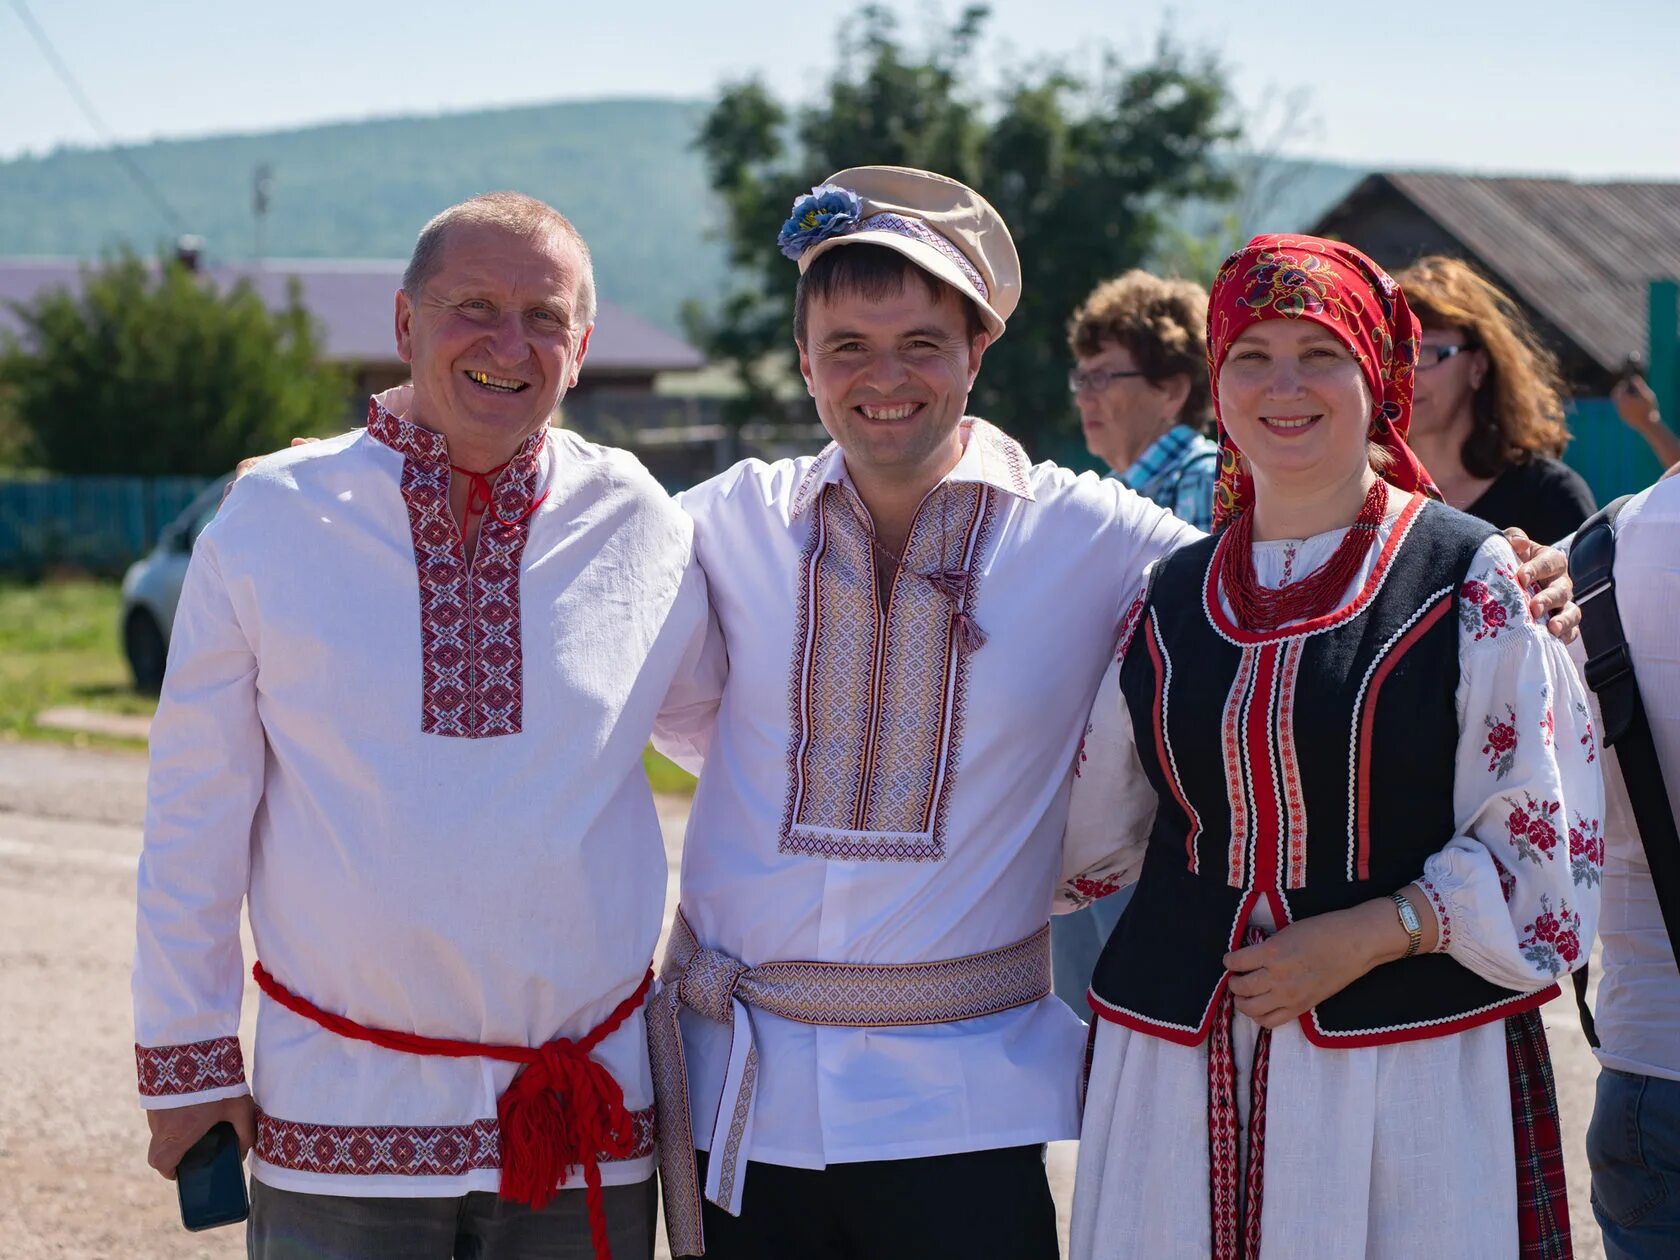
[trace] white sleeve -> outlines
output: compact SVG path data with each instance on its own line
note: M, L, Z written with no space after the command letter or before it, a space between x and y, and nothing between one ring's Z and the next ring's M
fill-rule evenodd
M1182 547L1206 537L1205 533L1111 477L1102 483L1115 497L1114 506L1116 529L1113 541L1104 544L1117 561L1120 600L1116 612L1124 612L1135 593L1142 589L1146 574L1156 562Z
M719 624L706 595L706 579L697 559L691 559L683 580L685 598L698 598L703 608L687 650L654 722L653 745L662 754L692 774L698 775L708 750L716 723L716 717L729 669L728 655Z
M205 531L194 548L173 625L166 678L151 730L147 809L137 888L137 940L132 983L141 1102L145 1108L168 1108L248 1093L237 1035L244 978L239 915L248 888L252 821L263 791L266 743L257 708L257 660L236 614L216 554L212 531Z
M1136 881L1157 809L1157 797L1144 772L1136 749L1133 724L1119 686L1119 667L1145 602L1140 592L1125 618L1117 652L1101 683L1075 761L1060 875L1053 905L1053 913L1073 912Z
M1563 646L1530 618L1515 578L1516 559L1502 535L1485 543L1459 592L1459 739L1455 768L1454 809L1458 835L1428 860L1418 885L1429 897L1440 924L1440 949L1489 982L1520 991L1535 991L1584 963L1596 930L1603 854L1603 789L1586 696Z

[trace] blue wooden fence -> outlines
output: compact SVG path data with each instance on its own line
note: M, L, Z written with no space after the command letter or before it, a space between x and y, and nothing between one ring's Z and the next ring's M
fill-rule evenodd
M211 480L203 477L54 477L37 479L0 479L0 571L31 573L58 566L114 571L151 549L160 533Z

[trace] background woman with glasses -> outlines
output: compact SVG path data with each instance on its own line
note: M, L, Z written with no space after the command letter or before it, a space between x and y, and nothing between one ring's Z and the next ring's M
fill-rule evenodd
M1557 363L1509 297L1459 259L1431 255L1396 275L1423 327L1410 444L1449 504L1502 528L1516 525L1538 541L1553 542L1573 532L1596 508L1586 481L1559 460L1569 439Z

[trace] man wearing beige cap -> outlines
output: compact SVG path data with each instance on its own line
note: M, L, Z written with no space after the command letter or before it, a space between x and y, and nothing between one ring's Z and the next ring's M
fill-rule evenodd
M873 166L840 172L795 205L780 245L801 267L794 328L802 374L835 443L813 459L743 464L683 495L732 665L687 831L678 922L650 1024L660 1105L663 1177L674 1252L712 1257L1056 1256L1058 1244L1042 1144L1077 1136L1083 1025L1051 992L1047 919L1055 896L1071 908L1117 884L1080 884L1081 870L1103 855L1062 852L1068 781L1093 696L1146 563L1199 534L1117 482L1032 463L1014 439L964 409L984 354L1020 298L1020 262L1002 218L969 187L927 172ZM694 764L697 750L662 738L666 751Z

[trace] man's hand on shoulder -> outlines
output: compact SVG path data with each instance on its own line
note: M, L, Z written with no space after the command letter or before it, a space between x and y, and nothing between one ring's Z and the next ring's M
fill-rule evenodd
M241 1159L255 1143L255 1111L252 1096L245 1094L235 1097L174 1108L151 1109L146 1112L151 1134L146 1161L166 1179L174 1180L179 1163L187 1151L216 1124L224 1120L231 1122L238 1136Z
M1525 591L1530 591L1529 604L1530 613L1564 644L1571 643L1578 633L1581 614L1579 607L1572 601L1573 585L1569 576L1567 556L1555 547L1535 542L1517 527L1510 527L1502 531L1512 546L1520 565L1516 579Z

